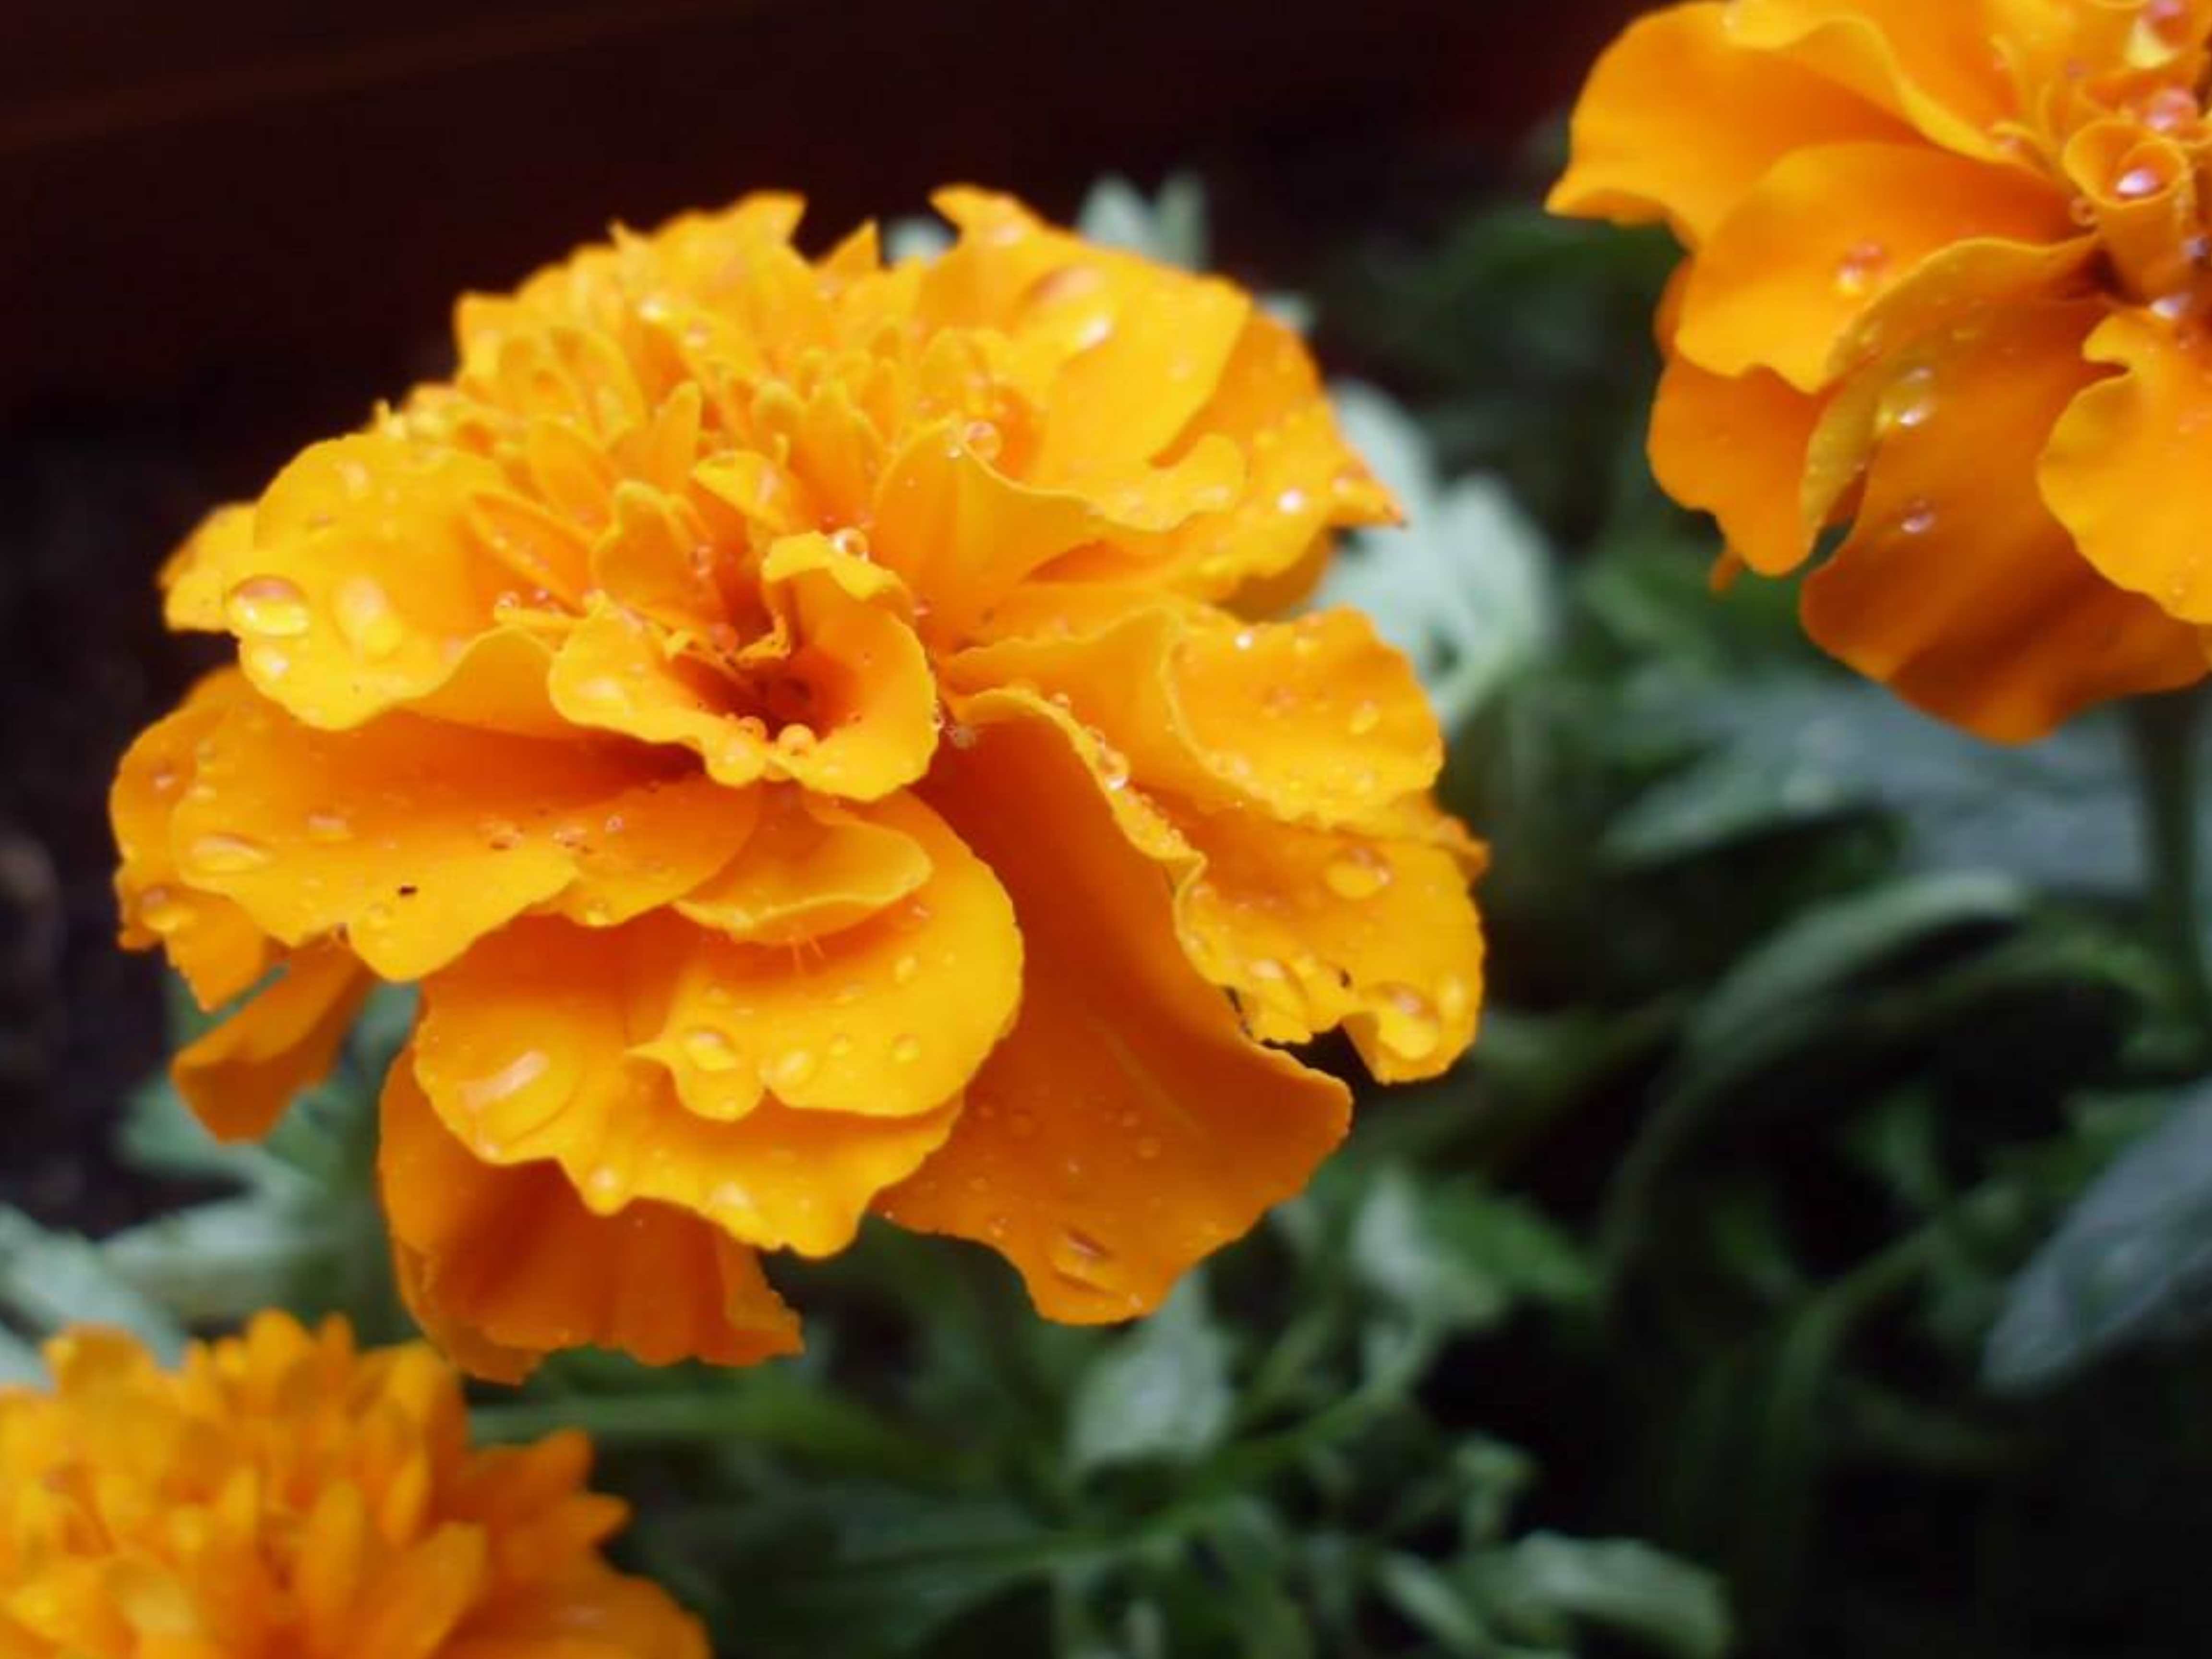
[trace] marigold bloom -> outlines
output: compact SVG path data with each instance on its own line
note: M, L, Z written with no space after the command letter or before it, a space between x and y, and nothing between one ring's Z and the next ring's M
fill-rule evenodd
M1730 549L1723 565L1777 576L1801 565L1829 526L1850 529L1803 587L1804 623L1825 648L1931 712L1993 739L2031 738L2097 700L2183 685L2207 672L2202 628L2212 621L2211 498L2195 481L2212 455L2212 222L2206 215L2208 0L1706 0L1644 16L1601 60L1575 116L1573 161L1552 200L1565 213L1668 222L1689 251L1661 320L1667 364L1650 432L1654 468L1670 494L1717 517Z
M1154 1306L1181 1271L1299 1187L1346 1128L1346 1090L1274 1048L1341 1025L1379 1078L1432 1075L1472 1040L1481 942L1465 884L1480 851L1430 800L1441 739L1405 663L1352 614L1251 621L1310 586L1334 526L1385 520L1389 500L1340 440L1303 344L1233 287L1082 244L1000 198L959 190L940 198L961 237L940 258L884 265L866 228L814 263L793 250L798 203L768 196L584 251L506 296L461 303L457 374L291 464L256 504L214 514L166 573L172 622L235 634L240 657L133 747L114 791L127 944L161 945L210 1006L283 970L245 1010L179 1057L179 1080L218 1133L254 1135L331 1054L370 975L422 983L422 1013L384 1100L383 1179L404 1285L423 1325L472 1369L506 1376L572 1343L738 1364L796 1346L757 1253L838 1251L869 1212L998 1248L1054 1318L1111 1321Z
M471 1451L457 1377L422 1344L359 1353L342 1321L308 1333L287 1315L264 1313L240 1337L191 1346L180 1371L167 1372L135 1341L112 1331L78 1328L48 1345L53 1390L0 1389L0 1652L11 1659L707 1659L701 1629L653 1584L610 1570L597 1548L626 1518L623 1503L583 1489L590 1447L582 1435L568 1431L531 1446Z

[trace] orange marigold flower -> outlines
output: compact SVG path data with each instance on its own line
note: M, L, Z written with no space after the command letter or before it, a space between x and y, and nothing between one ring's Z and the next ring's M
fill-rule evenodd
M506 296L460 304L458 373L292 463L254 506L216 513L165 573L172 622L236 635L240 667L215 675L131 750L113 793L127 944L162 946L210 1006L282 973L177 1063L181 1085L219 1134L255 1135L331 1057L371 975L422 984L420 1022L385 1094L382 1174L403 1285L423 1326L471 1369L504 1376L574 1343L739 1364L796 1346L757 1253L838 1251L869 1212L1000 1249L1052 1317L1112 1321L1155 1306L1182 1270L1301 1186L1346 1128L1346 1091L1274 1048L1340 1026L1383 1079L1438 1073L1473 1037L1481 942L1466 885L1480 849L1430 802L1441 738L1406 664L1354 614L1253 620L1311 585L1334 527L1388 520L1390 502L1340 439L1303 344L1232 286L1084 244L999 197L955 190L939 202L961 234L942 258L884 264L868 228L811 262L792 246L799 204L772 195L584 251Z
M611 1571L597 1546L625 1521L626 1505L583 1488L590 1449L583 1435L566 1431L529 1447L470 1450L458 1378L425 1345L359 1352L342 1321L309 1333L285 1314L263 1313L240 1337L191 1346L179 1371L165 1371L136 1341L112 1331L80 1328L48 1345L53 1390L0 1389L0 1653L14 1659L699 1659L708 1652L700 1627L654 1585Z
M1551 199L1565 213L1668 222L1689 251L1660 319L1667 363L1650 431L1654 469L1671 495L1717 515L1729 544L1724 565L1776 576L1800 566L1829 526L1849 529L1802 589L1805 625L1825 648L1930 712L1995 740L2028 739L2094 702L2190 684L2207 672L2201 629L2212 621L2212 562L2202 556L2212 502L2191 480L2212 458L2212 234L2203 182L2212 136L2203 109L2212 5L2205 0L1702 0L1644 16L1600 61L1575 116L1572 163Z

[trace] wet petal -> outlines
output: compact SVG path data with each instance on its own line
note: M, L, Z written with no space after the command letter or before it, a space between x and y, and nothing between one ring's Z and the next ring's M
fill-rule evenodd
M1481 931L1458 860L1439 847L1296 829L1240 814L1218 813L1191 819L1183 829L1207 861L1202 878L1185 886L1178 897L1177 921L1193 962L1212 981L1234 991L1254 1036L1272 1042L1301 1042L1342 1024L1377 1079L1395 1082L1437 1075L1473 1042L1480 995Z
M2212 554L2193 483L2212 460L2212 343L2198 325L2172 325L2142 313L2122 311L2108 315L2088 337L2086 355L2121 372L2083 388L2057 421L2040 470L2042 492L2098 573L2123 589L2145 596L2170 616L2191 623L2212 623Z
M477 1376L518 1382L547 1353L580 1344L618 1349L650 1365L691 1358L739 1366L799 1348L797 1320L767 1285L756 1255L696 1218L665 1206L641 1202L608 1218L587 1212L556 1166L544 1164L504 1169L478 1161L441 1125L415 1079L411 1054L402 1054L387 1078L381 1115L380 1176L402 1287L414 1316L443 1347Z
M1777 161L1799 149L1858 140L1899 141L1910 135L1898 118L1824 76L1779 57L1747 51L1730 36L1729 5L1717 0L1650 11L1631 26L1601 58L1574 112L1571 165L1547 204L1553 212L1636 222L1666 216L1686 245L1699 246Z
M1285 818L1322 823L1352 823L1432 782L1442 763L1441 737L1409 666L1357 613L1341 611L1310 615L1294 623L1247 625L1218 611L1130 604L1116 596L1073 590L1028 593L1024 608L1008 607L1007 625L1033 631L962 653L944 669L947 684L970 693L1003 685L1034 688L1065 703L1125 757L1122 781L1213 805L1257 804Z
M1811 550L1820 526L1802 501L1801 484L1808 464L1808 448L1824 406L1820 400L1797 392L1769 371L1759 368L1735 378L1719 377L1676 356L1665 364L1652 414L1649 445L1652 471L1668 495L1684 506L1709 512L1717 520L1729 550L1760 574L1779 575L1795 568Z
M1990 49L1988 25L1980 7L1970 4L1926 5L1919 0L1732 0L1723 27L1741 47L1778 54L1851 90L1910 123L1929 139L1962 155L2000 160L2005 154L1992 131L2002 119L2015 114L2011 82L2002 58Z
M642 619L611 605L602 605L582 619L561 645L550 670L550 695L562 714L577 726L622 734L651 744L677 744L699 754L714 781L738 790L759 781L769 771L769 731L765 721L743 707L746 700L728 674Z
M932 796L1014 893L1032 966L1019 1024L976 1078L952 1137L920 1173L884 1200L883 1212L908 1228L969 1237L1001 1251L1018 1267L1041 1312L1082 1323L1123 1319L1157 1305L1182 1272L1299 1188L1345 1132L1349 1099L1340 1085L1248 1041L1225 999L1204 983L1185 960L1158 869L1127 843L1065 734L1040 716L988 725L972 749L949 751L932 776Z
M1682 300L1674 348L1680 356L1715 374L1731 376L1768 368L1802 392L1817 392L1828 382L1832 355L1855 320L1924 258L1953 244L1978 237L2051 244L2077 238L2061 192L2040 177L1923 148L1881 143L1847 143L1796 151L1778 162L1719 226L1694 259Z
M778 791L752 836L724 870L676 904L681 915L732 939L757 945L796 945L854 927L920 889L931 875L931 860L921 842L895 829L793 792Z
M176 1054L171 1069L177 1088L210 1133L223 1141L258 1139L270 1131L295 1097L326 1077L374 982L348 952L320 947L289 957L276 977L242 1007Z
M161 568L158 583L165 597L164 619L172 629L221 632L228 627L225 614L226 574L252 550L255 510L250 503L220 506L208 514Z
M236 670L222 670L202 680L179 709L143 732L123 759L110 795L110 818L121 857L114 884L122 920L120 942L128 949L162 947L204 1009L221 1006L260 979L274 959L274 944L242 909L224 896L186 884L172 851L171 823L178 806L193 784L199 749L232 708L253 699L252 690Z
M908 1174L949 1132L958 1089L980 1055L945 1065L959 1036L939 1033L902 1067L892 1033L854 1019L873 1011L819 1006L819 989L796 967L755 985L722 969L732 961L773 974L776 954L729 944L678 922L659 918L598 938L555 922L518 923L425 983L416 1073L445 1125L484 1161L506 1165L554 1158L587 1206L603 1215L643 1199L704 1215L744 1243L821 1254L843 1247L876 1193ZM694 1067L707 1085L744 1085L744 1109L703 1115L680 1099L665 1060ZM808 1018L817 1026L839 1018L865 1032L843 1048L808 1046ZM860 1091L867 1115L830 1103ZM888 1098L869 1088L876 1081L908 1094ZM939 985L935 1000L957 1002L953 986ZM748 1054L726 1027L758 1046Z
M228 549L222 574L227 618L240 641L240 661L258 688L308 724L331 728L349 727L441 686L466 645L486 629L505 575L478 546L468 514L473 496L502 488L505 480L492 462L459 451L417 445L378 433L314 445L277 477L257 507L252 546Z
M555 904L594 924L615 922L672 900L723 867L750 833L756 805L697 775L665 776L624 750L500 737L396 714L349 732L318 732L259 705L234 708L202 744L197 787L177 811L171 832L179 868L193 885L234 899L266 931L295 945L343 928L361 960L388 980L419 979L507 920L535 906Z
M2192 631L2099 576L2043 501L2036 485L2037 464L2053 422L2094 374L2078 351L2097 308L2080 304L2026 308L1929 342L1918 363L1869 372L1906 376L1928 411L1922 419L1880 421L1855 526L1841 550L1806 583L1803 604L1807 629L1826 649L1929 711L1996 741L2020 741L2039 736L2084 706L2111 696L2176 685L2203 675L2205 659Z

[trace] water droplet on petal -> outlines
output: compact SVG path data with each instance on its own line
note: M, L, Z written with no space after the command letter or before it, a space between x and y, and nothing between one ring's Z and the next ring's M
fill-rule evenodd
M1378 1034L1384 1047L1410 1060L1419 1060L1432 1054L1442 1041L1442 1029L1434 1007L1420 992L1408 986L1381 986L1379 1004L1376 1009Z
M2120 174L2112 185L2113 193L2122 200L2141 199L2155 194L2166 183L2163 173L2156 167L2148 165L2139 165Z
M386 592L373 578L356 574L340 583L332 598L333 612L339 631L357 654L373 660L391 655L404 641L404 629Z
M1135 1144L1135 1152L1139 1160L1148 1162L1156 1160L1162 1155L1162 1143L1156 1137L1146 1136L1139 1139Z
M493 1072L461 1083L456 1090L460 1106L471 1113L479 1112L520 1092L544 1074L550 1067L551 1059L543 1050L527 1049Z
M225 602L226 617L235 631L280 638L297 636L307 631L313 619L303 592L292 581L277 575L258 575L240 581L230 589Z
M1374 896L1390 883L1394 872L1387 860L1370 846L1356 843L1345 848L1325 866L1322 878L1329 890L1340 898L1357 902Z
M894 982L899 985L911 984L919 975L921 967L918 957L909 953L900 956L893 964L892 974Z
M805 1048L793 1048L784 1052L775 1060L769 1070L769 1080L773 1087L789 1087L803 1084L816 1070L816 1056Z
M272 860L269 849L257 842L234 835L215 833L199 836L185 850L185 863L199 872L216 876L241 874L265 866Z
M1927 533L1936 525L1937 514L1933 505L1924 501L1917 501L1909 505L1899 520L1898 527L1900 532L1908 537L1917 537Z
M890 1046L890 1054L893 1060L900 1064L910 1064L919 1058L923 1048L919 1037L909 1032L896 1036Z
M702 1073L717 1073L731 1071L738 1066L740 1057L735 1047L722 1032L708 1027L696 1027L684 1032L678 1039L679 1049L693 1066Z
M837 530L830 538L832 547L837 553L851 558L865 560L870 557L870 544L867 535L860 529L848 526Z
M1847 297L1856 297L1866 293L1885 272L1891 262L1887 247L1879 240L1867 240L1852 244L1839 258L1835 271L1835 286L1838 293Z
M1924 424L1934 411L1934 368L1923 364L1909 368L1897 377L1881 396L1876 409L1875 423L1878 434L1885 435L1896 429L1914 429Z
M333 811L321 811L309 813L305 819L306 830L309 839L326 844L337 844L351 840L353 832L350 821L343 813Z
M979 459L987 463L994 462L1002 451L1003 436L998 426L990 421L979 419L968 422L960 434L963 446Z
M1363 737L1373 732L1381 724L1382 714L1378 705L1370 700L1364 700L1354 708L1347 722L1347 729L1353 737Z
M191 920L191 910L168 886L156 885L147 889L137 897L137 914L141 925L157 935L166 936L177 932Z

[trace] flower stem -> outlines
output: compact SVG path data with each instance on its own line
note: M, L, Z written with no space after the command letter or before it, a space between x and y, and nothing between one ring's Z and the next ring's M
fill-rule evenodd
M2203 686L2172 694L2137 697L2129 706L2142 807L2151 933L2167 957L2179 1007L2194 1028L2201 1052L2212 1055L2212 981L2204 950L2198 835L2200 781L2199 742L2207 697Z

